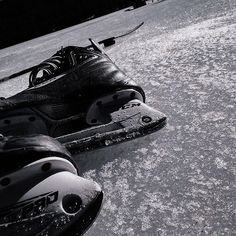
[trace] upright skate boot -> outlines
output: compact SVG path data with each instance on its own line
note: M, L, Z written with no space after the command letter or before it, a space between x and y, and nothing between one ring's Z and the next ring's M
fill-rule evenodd
M7 135L45 134L56 138L72 153L85 151L131 139L153 132L164 126L166 118L162 113L144 104L145 100L145 94L141 87L136 84L133 80L129 78L116 66L100 47L97 43L91 40L91 46L86 48L71 46L63 48L50 58L37 66L30 74L30 79L29 88L9 98L0 100L0 132Z
M41 135L32 135L23 137L0 137L0 155L1 159L0 172L0 235L5 236L20 235L24 236L63 235L81 235L90 227L97 215L101 206L103 195L100 188L97 183L85 179L78 176L77 168L70 155L62 146L59 142L49 137Z

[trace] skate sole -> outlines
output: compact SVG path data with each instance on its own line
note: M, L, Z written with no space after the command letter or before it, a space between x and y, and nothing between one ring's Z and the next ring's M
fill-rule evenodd
M76 154L116 144L144 136L157 131L164 127L166 123L166 116L162 113L150 107L144 103L137 99L133 99L135 100L130 101L125 104L118 110L110 114L111 122L107 124L104 124L89 128L85 130L66 135L56 138L60 142L73 154ZM103 112L106 113L106 109L102 109Z

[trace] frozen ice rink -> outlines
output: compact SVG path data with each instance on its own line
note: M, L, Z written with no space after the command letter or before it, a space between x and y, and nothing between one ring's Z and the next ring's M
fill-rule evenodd
M135 33L118 41L117 46L108 49L108 53L115 62L141 85L146 93L147 103L165 113L168 118L168 125L159 132L133 141L83 154L75 157L83 176L97 181L103 188L105 197L103 207L98 218L86 235L90 236L107 235L151 236L160 235L236 235L235 212L235 191L236 121L235 103L236 87L236 0L167 0L160 3L151 3L144 7L131 11L121 11L45 36L14 46L0 51L0 78L38 63L55 53L61 46L74 45L87 45L89 37L99 40L119 34L144 21L144 26ZM0 84L0 97L9 96L28 86L27 75Z

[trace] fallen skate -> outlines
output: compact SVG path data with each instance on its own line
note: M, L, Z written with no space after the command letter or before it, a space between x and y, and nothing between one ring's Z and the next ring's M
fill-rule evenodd
M29 88L9 98L0 100L0 132L6 135L44 134L54 137L73 153L81 152L91 150L125 141L149 134L160 129L165 125L166 119L164 114L152 108L145 104L145 94L142 88L120 70L106 54L99 44L90 39L92 47L86 48L71 46L63 48L50 58L40 64L32 70L29 80Z
M38 235L42 236L51 235L82 235L91 225L99 212L103 198L103 194L98 184L92 181L79 177L77 168L68 151L57 141L49 137L41 135L32 135L21 137L0 137L0 154L2 161L0 168L0 236L16 235L33 236Z

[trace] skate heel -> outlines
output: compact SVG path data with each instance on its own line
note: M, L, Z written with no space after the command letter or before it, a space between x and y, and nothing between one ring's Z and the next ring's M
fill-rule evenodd
M87 114L86 118L86 122L90 125L99 125L107 123L111 121L111 119L110 114L119 109L128 102L132 100L136 99L143 102L143 97L140 93L135 90L131 89L127 89L125 90L121 90L111 94L107 95L96 100L93 103L89 108Z

